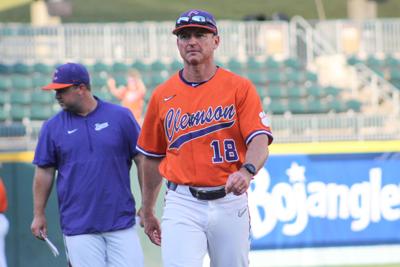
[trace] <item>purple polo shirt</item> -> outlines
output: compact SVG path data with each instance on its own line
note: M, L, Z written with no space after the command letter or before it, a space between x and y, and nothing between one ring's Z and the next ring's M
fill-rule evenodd
M65 111L61 111L43 124L35 153L33 164L42 167L54 167L57 171L56 183L62 232L66 235L73 235L105 232L129 228L135 223L135 203L130 186L130 170L133 158L137 153L136 144L140 129L139 125L129 110L123 107L98 100L97 108L85 117Z

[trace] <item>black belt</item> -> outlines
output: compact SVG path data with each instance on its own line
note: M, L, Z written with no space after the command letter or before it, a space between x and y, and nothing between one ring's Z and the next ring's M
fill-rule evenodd
M226 196L225 187L215 190L209 190L199 189L189 186L189 189L193 197L194 197L200 200L214 200L225 197ZM178 184L168 181L167 184L167 188L173 191L175 191L178 185Z

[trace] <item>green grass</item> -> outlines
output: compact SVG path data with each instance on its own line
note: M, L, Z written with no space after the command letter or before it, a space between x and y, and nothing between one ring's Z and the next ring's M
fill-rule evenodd
M89 0L82 1L78 0L72 0L74 13L71 17L62 19L65 22L113 22L136 21L162 21L175 19L178 14L188 9L193 8L205 9L213 13L219 19L232 19L239 20L250 14L263 14L270 17L273 13L279 12L284 13L290 16L296 15L300 15L308 19L313 19L318 18L314 0L253 0L249 1L235 0L207 0L203 1L193 0ZM30 18L29 0L0 0L0 22L29 22ZM346 16L347 0L323 0L326 15L328 19L345 18ZM378 13L380 17L399 17L400 1L396 0L389 0L387 3L378 5Z
M21 5L25 5L32 1L29 0L4 0L0 1L0 10L8 10L6 9L14 8Z

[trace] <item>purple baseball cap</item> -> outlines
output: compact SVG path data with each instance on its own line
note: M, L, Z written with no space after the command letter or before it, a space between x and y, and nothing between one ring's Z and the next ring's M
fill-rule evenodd
M44 90L53 90L62 89L74 85L78 85L82 84L89 85L90 81L89 74L87 70L83 65L76 63L67 63L57 67L53 75L52 83L51 83L41 88Z
M216 22L214 16L210 13L205 11L199 10L190 10L183 13L178 17L176 21L175 28L172 33L176 35L181 29L186 28L192 27L198 28L202 28L206 29L215 34L219 33L218 32Z

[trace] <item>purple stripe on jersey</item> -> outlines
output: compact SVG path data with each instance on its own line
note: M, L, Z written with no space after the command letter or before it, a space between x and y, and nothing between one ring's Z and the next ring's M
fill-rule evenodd
M178 149L185 143L190 141L190 140L198 138L206 135L226 128L230 128L234 123L234 121L229 121L231 122L226 122L213 125L199 130L190 132L179 137L173 142L170 144L169 148L172 149Z
M271 144L273 139L273 137L271 133L265 130L260 130L256 131L252 133L247 137L245 142L247 146L249 144L254 137L258 135L263 134L267 135L269 138L269 144Z
M158 158L165 157L165 154L158 154L149 152L145 150L137 145L136 148L136 150L145 155L151 157L156 157Z

